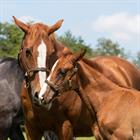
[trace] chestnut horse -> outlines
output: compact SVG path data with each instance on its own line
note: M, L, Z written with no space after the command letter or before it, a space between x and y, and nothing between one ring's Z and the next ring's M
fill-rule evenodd
M135 89L140 90L140 69L136 68L136 66L135 66L129 62L121 58L114 56L100 56L90 59L94 63L93 67L104 75L109 79L118 85L124 87L130 87Z
M24 110L25 117L27 130L28 130L29 136L32 140L39 140L45 130L53 130L59 137L59 139L64 139L70 135L71 135L71 129L72 127L69 118L73 118L74 122L76 122L74 126L74 136L86 136L91 133L91 132L85 121L79 119L79 113L83 113L77 105L84 106L80 98L75 91L68 92L63 96L62 96L54 103L56 104L47 108L40 106L42 100L42 96L43 95L39 94L41 89L43 89L43 86L51 68L54 63L59 57L62 53L64 46L59 42L55 38L53 32L59 28L62 24L62 20L58 21L55 25L49 26L39 23L31 25L28 25L22 22L15 18L14 18L16 25L24 31L25 35L23 39L22 46L19 54L19 58L20 64L26 75L26 81L23 82L22 93L22 102ZM106 71L111 69L114 78L118 79L118 71L120 79L124 79L124 85L125 87L127 82L129 78L132 83L136 83L134 82L140 80L140 76L134 77L137 79L134 79L132 74L130 75L133 77L127 77L129 73L138 73L138 71L135 67L123 59L120 63L114 62L115 66L111 64L109 68L105 67ZM104 72L104 67L102 65L96 68ZM114 61L113 58L109 58L109 62ZM125 70L125 72L119 71L118 68ZM132 67L133 71L129 70L128 66ZM103 73L108 77L111 78L107 73ZM134 86L136 84L126 85L129 86ZM76 100L76 107L74 105ZM104 61L104 58L100 63ZM96 60L92 60L97 63ZM70 97L68 100L67 96ZM122 81L120 85L122 86ZM28 90L28 95L27 93ZM87 112L88 114L88 109Z
M49 27L40 23L30 26L32 25L27 25L22 22L14 17L15 22L24 32L25 33L21 48L19 54L19 59L20 65L25 74L25 81L24 79L21 93L22 91L22 102L25 118L26 131L28 139L35 140L40 140L46 130L54 130L55 128L55 115L52 115L52 112L44 108L42 108L36 105L38 103L36 99L37 94L40 90L43 83L44 82L49 71L47 70L52 67L51 65L55 62L59 55L59 51L61 52L63 46L59 45L56 44L58 43L53 41L55 37L52 33L60 27L63 20L58 21L55 25ZM46 62L46 58L48 59ZM44 120L46 121L41 121Z
M136 140L140 139L140 93L139 91L132 89L124 88L117 85L107 78L102 74L93 68L94 63L90 60L86 59L82 59L86 51L77 54L73 54L66 48L63 55L57 60L52 69L49 76L46 81L46 85L45 88L46 92L43 96L44 100L48 104L54 100L59 94L60 98L65 91L72 90L76 90L81 97L86 106L91 114L88 116L84 106L81 106L81 110L86 113L83 115L80 114L79 118L84 118L87 122L89 127L93 130L93 134L95 134L94 128L95 124L99 131L99 135L95 135L96 139L98 140L102 139L107 140Z

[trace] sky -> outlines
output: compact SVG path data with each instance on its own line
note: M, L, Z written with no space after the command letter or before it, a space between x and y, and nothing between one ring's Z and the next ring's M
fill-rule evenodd
M135 56L138 51L140 51L140 0L0 0L0 22L13 22L12 16L14 15L19 19L25 22L32 21L38 22L42 22L49 25L53 24L60 19L64 19L64 22L60 29L55 33L59 35L63 35L66 31L70 30L74 36L81 36L85 41L85 43L90 45L94 49L97 44L97 40L103 37L111 40L118 43L122 47L126 50L125 51L133 56Z

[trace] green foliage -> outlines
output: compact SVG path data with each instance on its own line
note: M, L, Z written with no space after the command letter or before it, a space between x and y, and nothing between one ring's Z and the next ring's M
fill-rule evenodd
M102 55L113 55L125 58L127 58L127 56L124 52L124 50L122 47L121 49L118 43L115 43L113 42L109 39L102 38L98 39L98 44L96 46L95 52L94 50L95 55L99 56Z
M93 137L78 137L80 138L76 138L76 140L95 140L95 138Z
M68 31L63 34L63 35L58 37L58 39L68 47L74 52L76 52L82 49L86 49L87 53L86 54L87 57L99 56L100 55L114 55L122 57L127 58L127 56L124 52L124 49L119 47L118 43L115 43L113 42L109 39L102 38L98 39L98 41L94 51L92 50L90 45L87 45L84 41L81 36L77 37L76 37L69 31ZM0 57L7 56L17 57L18 52L20 47L23 36L23 32L17 28L14 24L6 23L0 23ZM135 61L135 63L139 64L140 56L140 55L137 56L139 56Z
M64 33L65 34L57 38L61 41L61 42L65 44L66 46L72 50L72 52L76 52L82 49L86 49L86 56L89 57L93 56L93 51L88 44L87 46L81 36L77 37L73 36L71 32L69 31L68 31Z
M77 37L73 36L71 32L69 31L68 31L64 33L65 34L61 36L60 35L59 40L72 50L74 52L76 52L83 48L87 50L87 53L86 53L88 57L104 55L112 55L119 56L125 58L127 58L127 56L124 52L124 50L122 47L121 49L118 43L115 43L113 42L109 39L102 38L98 39L98 40L97 44L94 50L94 52L88 44L87 46L81 36Z
M20 47L21 42L23 37L23 32L18 29L14 24L6 23L0 23L0 57L10 56L11 57L17 57L18 51Z
M133 60L133 63L137 65L135 66L138 66L140 69L140 50L137 54L136 58Z

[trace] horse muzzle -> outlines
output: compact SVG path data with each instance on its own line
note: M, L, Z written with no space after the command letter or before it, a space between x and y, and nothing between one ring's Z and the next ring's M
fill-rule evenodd
M52 102L50 101L44 100L44 98L40 99L35 97L34 99L34 103L36 106L46 108L48 110L50 110L52 106Z
M33 103L38 106L42 106L44 103L44 98L42 97L43 98L39 98L38 93L39 92L35 92L33 98Z
M53 93L53 97L51 93L49 94L46 93L46 94L40 97L39 98L39 94L37 93L35 93L33 99L33 103L38 106L43 107L41 106L45 107L49 106L50 109L50 104L52 104L52 102L56 94L57 93Z

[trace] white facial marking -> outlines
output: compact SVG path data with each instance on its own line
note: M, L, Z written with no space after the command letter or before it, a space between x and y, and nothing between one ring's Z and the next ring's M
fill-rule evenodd
M43 97L43 96L49 87L49 86L45 81L43 85L43 86L40 91L39 94L39 98L42 99ZM50 74L47 79L50 83L51 81L50 80L53 72L58 62L58 59L53 66L51 70Z
M48 86L47 83L44 83L40 91L38 97L40 98L38 99L43 99L43 95L45 94L47 87Z
M47 48L43 40L42 40L40 45L38 47L38 53L37 62L38 68L45 67L46 67L46 62ZM42 89L44 82L45 84L46 76L46 72L39 71L39 78L40 86Z

